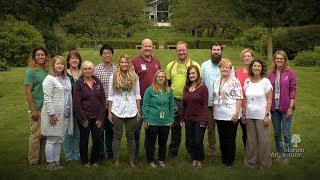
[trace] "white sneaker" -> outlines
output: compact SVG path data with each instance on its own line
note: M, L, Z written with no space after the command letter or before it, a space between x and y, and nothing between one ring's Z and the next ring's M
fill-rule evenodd
M162 161L159 161L159 164L161 168L165 168L166 164Z
M149 166L152 168L157 168L156 164L153 162L151 162L150 164L149 162Z

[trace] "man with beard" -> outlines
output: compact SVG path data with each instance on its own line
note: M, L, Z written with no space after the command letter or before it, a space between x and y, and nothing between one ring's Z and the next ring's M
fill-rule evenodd
M140 49L141 54L133 59L132 61L135 71L139 77L140 93L142 99L141 103L141 107L142 107L143 97L146 90L151 84L153 80L154 75L157 71L161 69L161 67L160 63L158 59L152 56L153 46L153 42L149 39L144 39L141 43L141 51ZM141 128L143 121L141 118L136 124L135 129L135 144L136 142L135 151L135 158L136 162L138 160L139 152L139 146L140 134Z
M182 108L183 92L185 86L187 69L190 65L196 65L200 70L200 67L198 63L188 58L188 48L186 43L182 41L179 41L176 46L176 50L178 57L178 59L171 62L167 65L166 70L167 77L170 82L173 93L176 103L177 107L175 115L175 119L173 124L171 128L171 140L168 151L168 156L172 158L177 156L178 155L178 151L181 141L181 134L180 117L180 113ZM189 153L189 146L190 145L186 144L186 148Z
M208 145L209 145L208 150L208 155L213 155L213 154L215 150L216 141L215 136L215 121L213 117L213 102L212 98L213 92L213 80L220 77L221 76L219 66L218 68L218 64L222 59L222 55L223 47L221 44L217 43L213 43L211 47L211 59L208 60L202 63L201 67L202 75L202 79L206 86L207 86L209 94L208 97L208 117L207 121ZM230 74L234 76L234 69L233 67Z

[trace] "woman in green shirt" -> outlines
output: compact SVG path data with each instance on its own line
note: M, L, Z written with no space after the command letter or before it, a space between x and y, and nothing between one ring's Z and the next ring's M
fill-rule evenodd
M146 140L145 144L146 150L146 156L150 167L155 168L157 167L154 161L155 142L158 136L158 141L159 147L158 151L159 163L160 167L164 168L165 164L164 162L166 154L166 146L170 127L174 121L175 103L173 94L171 90L168 85L167 78L163 70L158 70L155 74L153 81L150 87L148 87L144 95L143 102L142 110L143 118L145 122L145 128Z

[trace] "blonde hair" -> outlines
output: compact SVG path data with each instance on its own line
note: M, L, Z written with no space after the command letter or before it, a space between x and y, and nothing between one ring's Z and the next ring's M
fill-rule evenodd
M230 67L231 70L232 68L232 64L230 60L228 59L222 59L218 64L219 69L221 66L226 66L226 65Z
M275 62L276 58L276 54L277 55L279 54L283 56L284 60L284 65L283 69L285 70L289 69L289 66L288 57L285 52L281 50L278 50L274 53L273 58L272 65L274 73L277 69L277 67Z
M65 59L61 56L55 56L53 59L53 60L49 69L50 74L53 76L57 76L58 74L55 72L54 65L58 60L62 62L61 63L64 65L64 69L62 73L62 76L65 77L67 76L67 64Z
M152 88L154 92L159 92L160 86L157 82L156 79L160 72L161 74L161 72L164 73L165 81L163 85L161 85L161 89L166 92L169 92L170 91L170 87L169 87L167 78L166 74L164 70L158 70L155 74L153 78L153 80L151 84Z
M92 69L93 70L93 74L94 72L95 68L94 70L94 65L91 61L87 60L88 61L84 61L81 65L80 72L81 77L83 74L83 69L86 67L88 67Z
M249 52L253 58L254 56L254 54L252 50L248 48L247 48L243 50L242 50L240 54L240 57L242 61L244 58L245 53Z
M179 41L178 43L177 41L176 48L177 46L182 44L186 46L187 50L188 48L188 44L187 43L183 41Z
M118 60L118 64L115 70L113 78L113 87L116 92L118 92L124 89L130 91L134 88L136 84L136 80L137 76L133 67L131 60L129 56L125 54L124 54L120 56ZM128 67L127 71L123 72L120 67L120 63L122 58L126 59L126 60L128 63ZM124 79L125 78L127 79Z

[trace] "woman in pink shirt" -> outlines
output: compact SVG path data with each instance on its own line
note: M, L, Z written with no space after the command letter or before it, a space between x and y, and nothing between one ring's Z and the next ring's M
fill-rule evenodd
M252 61L254 57L253 51L251 49L247 48L241 51L243 52L240 53L240 57L243 62L243 66L237 69L235 73L236 76L238 80L239 80L242 87L243 97L245 97L244 91L243 89L245 80L249 77L249 71L248 73L249 66ZM239 119L238 123L239 121L241 126L242 132L242 138L244 147L246 147L247 134L246 131L246 120L245 116L242 116L240 121ZM245 101L242 101L241 109L245 109ZM244 115L243 113L240 114Z

